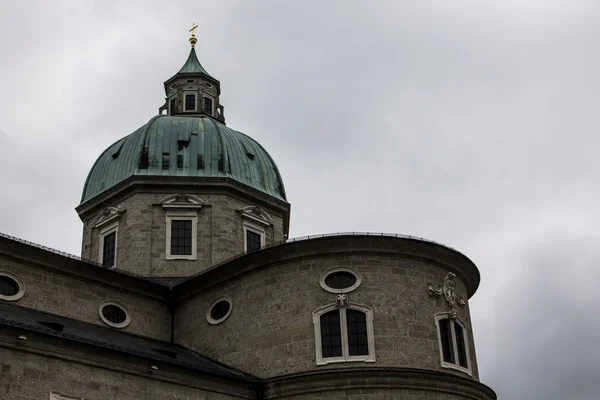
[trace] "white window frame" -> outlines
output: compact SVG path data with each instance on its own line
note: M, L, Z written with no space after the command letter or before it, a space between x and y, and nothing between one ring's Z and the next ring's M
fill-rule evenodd
M228 296L222 296L224 297L220 297L211 303L207 310L206 314L206 318L209 324L214 325L215 325L219 324L223 322L228 318L232 311L233 305L231 298ZM212 310L217 303L222 302L220 301L225 301L229 303L229 310L226 314L225 316L220 319L217 320L212 318L211 313Z
M4 276L15 281L19 288L18 292L14 295L8 296L0 294L0 300L9 301L16 301L22 298L25 292L24 284L20 278L14 274L8 271L0 270L0 276Z
M99 260L100 264L104 265L103 255L104 241L105 237L114 232L115 234L115 245L114 260L114 264L108 269L116 269L117 267L118 238L118 221L113 223L105 226L101 228L99 238Z
M244 237L244 252L248 252L247 245L247 231L253 232L260 235L261 251L265 246L266 240L266 236L264 226L265 225L255 224L245 220L243 225Z
M197 260L197 223L198 219L196 210L167 210L166 219L166 260ZM171 229L173 220L188 220L192 222L192 247L191 255L175 255L171 254Z
M197 110L198 106L198 96L197 92L189 91L184 91L183 94L183 112L191 113L198 112ZM186 98L189 94L194 96L194 109L192 110L188 110L187 107L187 102Z
M204 108L204 100L205 98L209 98L211 101L212 105L212 109L210 110L210 114L211 116L214 115L215 105L215 101L214 97L206 94L203 94L202 99L202 108L203 112L206 112Z
M320 307L313 311L313 320L315 335L316 365L323 365L331 363L350 362L375 362L376 358L374 342L373 317L373 309L366 305L349 302L347 307L338 307L335 303ZM340 313L340 326L342 346L342 357L322 357L321 327L320 318L323 314L337 309ZM367 335L369 354L367 355L350 356L349 351L346 314L346 309L356 310L364 313L366 317Z
M440 354L441 366L447 368L458 370L472 376L472 367L470 354L469 337L468 331L466 326L460 319L453 317L453 313L444 312L436 314L435 318L438 340L438 345ZM440 327L439 320L449 319L450 323L450 332L451 330L453 348L451 350L453 351L456 364L444 361L442 342L440 331ZM464 344L467 364L467 369L459 365L458 349L455 331L455 324L459 324L462 329L463 333Z
M351 268L347 267L335 267L326 270L320 275L319 283L323 290L332 293L336 294L349 293L355 290L359 287L362 282L362 278L361 274L357 271ZM330 275L338 272L345 272L354 275L356 280L354 284L346 288L338 289L332 288L328 286L325 282L326 278Z
M118 302L114 301L105 301L100 304L98 310L99 316L104 323L112 327L120 329L127 327L131 322L131 316L129 312L126 307L122 304ZM110 305L115 306L123 310L126 316L126 320L120 323L115 323L105 318L103 314L103 308Z

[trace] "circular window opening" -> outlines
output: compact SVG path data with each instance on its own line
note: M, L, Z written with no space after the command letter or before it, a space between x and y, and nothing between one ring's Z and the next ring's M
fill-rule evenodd
M325 290L332 293L347 293L353 291L361 284L362 278L358 272L349 268L334 268L324 272L321 276L320 281L321 287Z
M354 285L357 280L355 275L351 273L344 271L332 273L326 276L325 281L325 285L331 288L338 289L346 289Z
M228 298L221 298L212 303L207 313L207 319L209 323L214 324L218 324L224 321L228 317L231 312L232 305L231 304L231 300Z
M12 274L7 272L0 272L0 299L8 301L14 301L19 299L24 295L23 285L19 278Z
M110 326L117 328L123 328L129 325L130 321L130 316L125 307L118 303L114 302L105 302L100 306L99 311L100 316L104 323Z

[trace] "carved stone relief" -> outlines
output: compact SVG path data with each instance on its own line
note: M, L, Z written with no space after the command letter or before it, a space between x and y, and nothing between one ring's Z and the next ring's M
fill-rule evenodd
M464 309L466 304L462 296L458 297L456 290L455 274L450 272L446 276L444 280L443 284L438 285L438 289L434 289L431 282L428 283L428 291L430 296L437 298L444 296L450 308L454 309L455 305L457 304Z
M348 307L349 301L349 299L347 295L345 294L341 294L336 296L336 308L344 308Z

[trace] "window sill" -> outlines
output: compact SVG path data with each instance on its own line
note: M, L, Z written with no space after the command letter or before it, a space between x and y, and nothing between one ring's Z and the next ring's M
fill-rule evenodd
M444 368L455 370L466 374L470 376L472 376L472 371L466 368L459 366L455 364L444 362L443 361L441 365L443 369Z
M166 260L188 260L193 261L197 259L197 257L195 256L172 256L170 255L165 257Z
M368 356L357 356L355 357L349 357L348 359L344 359L339 357L335 357L324 359L318 360L316 364L317 365L325 365L335 363L358 362L373 362L377 361L372 357Z

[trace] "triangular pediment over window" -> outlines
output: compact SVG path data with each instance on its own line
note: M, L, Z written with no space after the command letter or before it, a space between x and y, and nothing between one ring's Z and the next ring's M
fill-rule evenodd
M273 218L265 211L259 207L255 206L249 206L239 210L242 217L259 223L263 225L268 226L273 224Z
M93 226L96 228L106 225L107 223L115 221L119 219L123 211L115 207L108 207L102 211L95 217Z
M160 203L163 208L186 208L197 209L201 208L204 203L204 201L196 196L188 194L174 194L166 197L161 200Z

